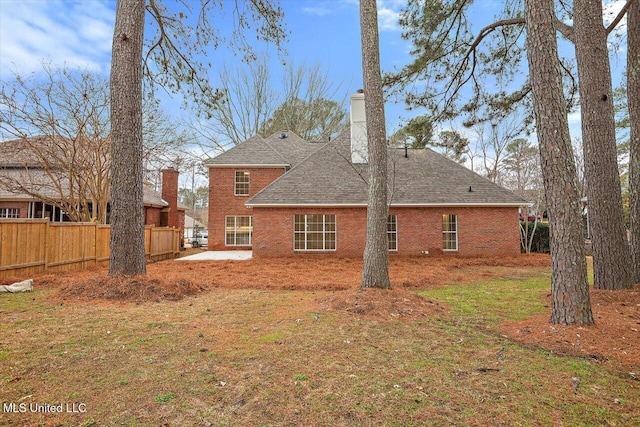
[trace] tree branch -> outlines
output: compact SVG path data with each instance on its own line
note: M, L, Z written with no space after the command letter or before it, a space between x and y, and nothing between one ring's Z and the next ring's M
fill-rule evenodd
M633 4L635 0L627 0L627 1L620 11L616 17L610 24L606 29L607 34L611 33L622 19L631 5Z

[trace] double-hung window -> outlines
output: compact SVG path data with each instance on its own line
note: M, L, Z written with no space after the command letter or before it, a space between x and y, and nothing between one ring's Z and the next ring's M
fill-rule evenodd
M298 214L294 216L294 250L299 251L331 251L336 250L336 224L335 215L320 215L316 214L306 215Z
M225 220L225 246L252 246L252 216L227 216Z
M389 215L387 225L388 249L390 251L397 251L398 249L397 221L397 215Z
M234 194L237 196L249 196L249 178L250 174L249 171L235 171L234 184Z
M453 214L444 214L442 217L442 227L443 249L445 251L458 251L458 236L457 215Z

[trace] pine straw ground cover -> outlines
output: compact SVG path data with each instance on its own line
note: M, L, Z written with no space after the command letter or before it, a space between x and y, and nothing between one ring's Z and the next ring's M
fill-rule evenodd
M549 325L549 260L547 256L524 256L511 259L416 258L391 260L392 290L359 290L362 262L348 259L291 259L209 262L166 261L150 265L146 277L106 279L104 270L35 276L33 294L0 294L0 425L254 426L509 425L637 425L640 420L640 285L626 291L591 291L596 326L585 327Z

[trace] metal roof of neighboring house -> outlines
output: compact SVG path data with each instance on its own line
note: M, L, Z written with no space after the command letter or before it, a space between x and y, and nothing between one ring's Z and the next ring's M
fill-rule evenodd
M298 164L311 154L319 149L324 144L307 142L291 131L282 131L265 138L256 135L211 159L204 162L208 167L236 167L247 166L262 167L271 166L292 167Z
M430 149L409 149L406 159L404 149L388 148L389 193L390 205L395 206L518 206L529 203L508 190L475 173L463 166L446 158ZM350 133L348 129L336 140L322 145L322 147L246 202L246 206L298 206L302 205L327 206L366 206L368 199L368 166L364 164L355 164L351 163L350 142Z

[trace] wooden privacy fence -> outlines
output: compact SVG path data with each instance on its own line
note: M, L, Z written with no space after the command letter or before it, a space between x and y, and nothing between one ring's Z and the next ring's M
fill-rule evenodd
M28 220L22 219L1 219L0 224L0 277L20 277L32 275L46 271L61 271L80 270L98 265L105 265L109 263L110 226L91 223L52 223L47 219ZM145 226L145 252L148 261L158 261L176 257L180 249L180 231L176 228Z

